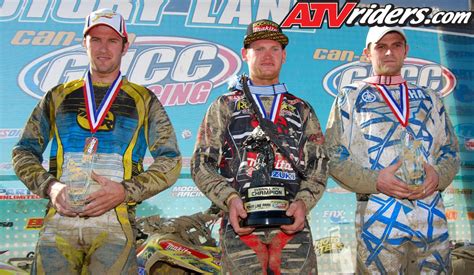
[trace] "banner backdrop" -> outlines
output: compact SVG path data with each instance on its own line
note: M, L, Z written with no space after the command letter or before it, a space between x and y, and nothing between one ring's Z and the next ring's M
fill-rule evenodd
M24 257L34 249L47 201L40 199L29 191L16 177L11 164L11 149L16 142L31 111L45 92L60 83L83 77L88 68L88 60L82 45L83 20L92 11L99 8L112 8L122 14L127 22L132 44L122 63L122 71L132 81L146 86L155 93L166 108L177 133L180 149L184 157L184 166L179 180L174 186L141 204L138 210L138 216L160 215L164 217L173 217L205 211L211 203L195 186L190 176L189 166L198 127L210 103L226 91L228 79L247 70L239 55L246 27L254 19L268 18L280 23L296 1L284 0L228 1L220 0L102 1L94 0L72 1L46 0L30 1L6 0L0 3L0 184L0 261L4 262L13 257ZM445 29L437 28L406 28L410 50L402 72L406 80L434 89L442 95L460 143L462 164L460 171L451 185L443 194L446 205L451 239L473 241L474 202L472 193L474 185L474 111L474 69L474 38L472 24L466 28ZM337 88L371 75L371 67L362 54L368 27L356 26L330 29L324 27L320 29L285 29L290 41L280 80L286 84L291 92L310 102L314 108L324 129ZM354 271L355 242L354 229L355 195L341 188L329 179L326 192L309 217L318 256L318 267L321 272ZM416 1L421 6L435 6L442 10L470 10L469 1ZM395 6L410 6L412 1L390 1ZM360 1L385 5L388 1ZM48 153L46 152L43 163L47 167ZM149 164L151 157L144 161Z

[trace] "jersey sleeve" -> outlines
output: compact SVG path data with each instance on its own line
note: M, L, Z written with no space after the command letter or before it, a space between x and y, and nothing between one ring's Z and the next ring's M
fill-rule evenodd
M364 167L353 160L352 155L358 152L351 152L350 147L351 130L354 122L352 116L353 107L348 97L349 88L343 88L338 95L333 104L328 121L326 129L326 145L330 158L329 169L331 177L340 185L347 190L361 194L366 194L379 193L376 188L376 184L378 175L378 171L372 170Z
M197 186L212 202L225 211L229 211L225 203L226 199L233 193L239 193L227 182L226 178L219 174L219 169L227 124L231 114L224 97L221 97L214 101L208 109L202 122L199 128L197 140L195 146L194 153L191 162L191 174L194 181Z
M42 155L46 148L53 134L54 114L54 109L52 97L52 90L48 92L36 106L28 119L18 142L14 147L12 153L12 157L13 169L20 180L35 194L43 198L47 198L47 191L50 181L57 180L54 175L48 172L42 165L43 159Z
M460 166L459 146L458 141L454 132L452 124L442 101L436 93L432 92L435 98L436 106L435 110L438 114L437 119L437 125L433 128L441 131L435 136L440 139L439 150L433 153L433 166L439 177L439 183L438 188L441 192L450 185L458 171Z

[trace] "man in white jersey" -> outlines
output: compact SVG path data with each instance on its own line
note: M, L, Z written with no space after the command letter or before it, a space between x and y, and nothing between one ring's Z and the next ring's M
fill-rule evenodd
M449 253L447 224L441 192L451 183L459 168L459 147L450 121L439 95L432 91L406 82L401 75L401 69L408 52L407 37L400 27L373 27L368 31L364 52L372 64L374 75L354 84L342 88L335 101L328 122L326 143L331 156L330 174L341 186L357 194L356 230L357 246L357 272L361 274L397 274L411 272L449 273Z

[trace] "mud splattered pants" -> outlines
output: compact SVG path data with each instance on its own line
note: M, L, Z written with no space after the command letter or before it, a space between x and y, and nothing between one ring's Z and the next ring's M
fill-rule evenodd
M287 235L278 228L257 229L251 234L239 237L234 231L231 225L224 220L225 225L221 229L222 267L223 274L293 274L317 274L317 262L309 226L306 224L304 230L293 235Z
M367 201L359 201L357 205L356 224L357 252L357 274L448 274L450 270L448 232L443 201L441 195L437 192L431 196L422 200L415 201L401 200L381 194L372 194Z
M121 205L98 217L92 217L86 218L61 216L51 209L45 219L43 228L40 235L36 250L36 259L31 274L137 274L137 269L135 249L132 230L125 205Z

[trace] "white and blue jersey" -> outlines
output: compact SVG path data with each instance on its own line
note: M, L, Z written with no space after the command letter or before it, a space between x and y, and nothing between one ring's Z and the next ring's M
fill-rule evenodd
M406 132L420 143L421 159L434 167L439 176L439 190L444 190L452 181L459 167L459 148L452 126L442 102L435 92L402 82L391 85L378 85L361 82L342 89L336 99L327 125L326 142L331 157L330 166L330 174L342 187L357 193L356 236L358 243L358 270L362 272L389 273L402 271L407 265L399 262L404 258L411 257L409 251L416 251L412 259L421 258L416 264L418 271L442 271L447 269L449 256L447 224L442 197L438 191L423 200L412 201L397 199L378 192L376 186L378 171L396 163L400 158L400 146L402 133ZM406 182L404 175L399 168L396 175ZM402 89L408 89L407 96L402 93Z

